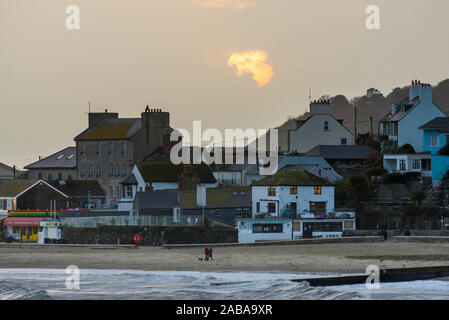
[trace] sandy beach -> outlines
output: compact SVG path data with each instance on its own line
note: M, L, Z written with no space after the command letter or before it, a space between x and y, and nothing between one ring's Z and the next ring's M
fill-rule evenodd
M227 271L301 272L314 273L352 273L365 272L366 266L373 264L387 268L449 265L449 244L398 243L389 241L377 243L313 244L307 245L280 245L245 247L215 247L213 261L201 261L203 248L190 248L168 249L160 247L119 248L93 247L0 247L0 268L64 268L70 265L76 265L82 269L117 269L150 270Z

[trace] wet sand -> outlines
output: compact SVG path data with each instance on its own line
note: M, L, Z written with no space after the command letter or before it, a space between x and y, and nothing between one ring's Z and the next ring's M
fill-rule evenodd
M138 249L127 247L114 248L98 247L0 247L0 268L64 268L70 265L76 265L82 269L122 269L147 270L226 271L250 271L312 273L364 273L367 266L372 264L388 268L449 265L449 244L398 243L389 241L377 243L313 244L307 245L282 245L235 247L215 247L213 261L200 261L203 253L203 248L190 248L166 249L159 247L142 247Z

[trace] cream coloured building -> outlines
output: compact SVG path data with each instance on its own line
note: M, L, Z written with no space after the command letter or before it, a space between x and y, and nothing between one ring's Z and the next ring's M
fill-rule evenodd
M330 101L315 101L310 104L310 116L305 120L296 120L296 130L289 130L289 153L305 153L318 145L354 145L354 137L351 131L343 126L343 120L338 120L330 114Z

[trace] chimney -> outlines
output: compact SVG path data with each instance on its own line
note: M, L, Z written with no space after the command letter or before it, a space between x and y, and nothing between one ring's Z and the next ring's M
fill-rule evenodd
M420 94L419 92L420 99L421 101L432 102L432 87L430 84L426 84L422 83L420 87Z
M310 103L310 113L314 115L317 114L329 114L330 112L330 101L326 100L322 100L316 101L316 100Z
M418 96L419 98L420 94L420 85L418 84L418 80L415 80L414 82L413 80L409 90L409 99L412 100L416 97Z

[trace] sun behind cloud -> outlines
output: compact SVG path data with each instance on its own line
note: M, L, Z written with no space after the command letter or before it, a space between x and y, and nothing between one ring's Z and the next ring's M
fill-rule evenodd
M241 76L247 73L251 73L253 75L253 79L257 82L259 86L263 86L267 84L271 79L273 75L273 67L266 63L267 59L267 55L266 52L259 50L253 50L245 52L234 52L230 57L228 61L228 66L231 67L234 65L237 67L237 76Z

